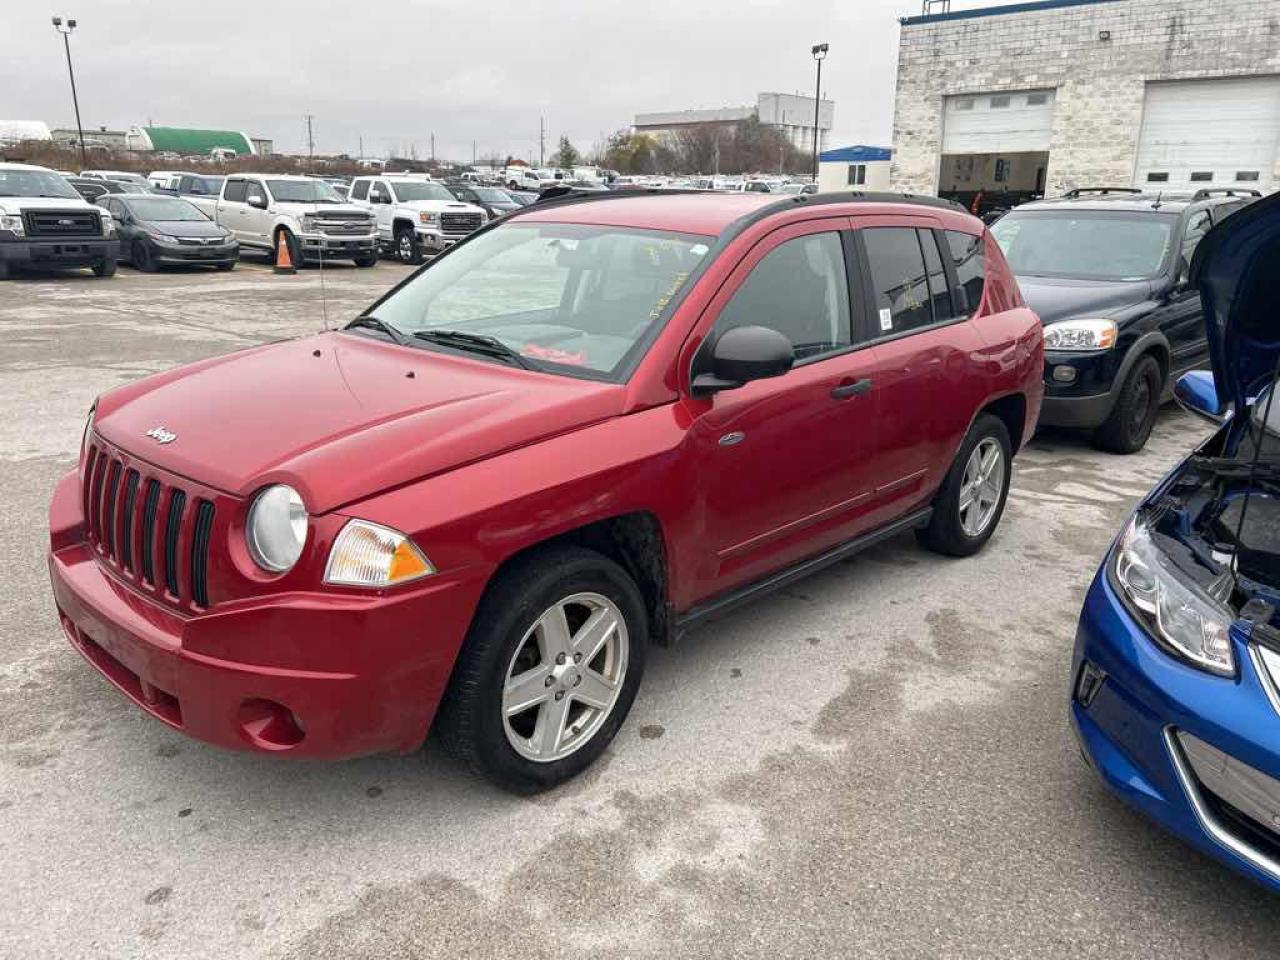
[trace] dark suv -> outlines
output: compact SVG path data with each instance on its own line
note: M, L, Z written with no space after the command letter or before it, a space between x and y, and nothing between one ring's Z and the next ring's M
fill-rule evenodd
M1096 446L1116 453L1132 453L1144 447L1162 401L1170 397L1173 382L1183 371L1208 365L1208 346L1199 293L1187 283L1188 265L1196 245L1210 227L1260 195L1255 190L1201 190L1191 195L1145 193L1135 188L1107 187L1071 190L1061 198L1030 203L1017 207L990 227L1015 273L1023 296L1045 325L1045 394L1040 424L1091 429Z

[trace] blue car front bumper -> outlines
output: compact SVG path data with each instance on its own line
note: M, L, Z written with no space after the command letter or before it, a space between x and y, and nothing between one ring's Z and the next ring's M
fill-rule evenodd
M1107 572L1108 560L1096 576L1087 595L1078 630L1072 674L1071 717L1086 757L1107 785L1128 802L1195 847L1280 893L1280 719L1274 684L1239 624L1231 630L1238 668L1235 678L1218 677L1181 662L1162 649L1122 603ZM1259 801L1233 805L1225 799ZM1261 812L1276 799L1271 815ZM1210 762L1215 757L1223 762L1218 769ZM1240 815L1244 806L1254 817ZM1081 684L1082 671L1090 679Z

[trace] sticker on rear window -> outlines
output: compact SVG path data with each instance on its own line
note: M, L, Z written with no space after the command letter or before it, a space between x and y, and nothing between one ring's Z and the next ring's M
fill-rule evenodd
M879 308L879 320L881 331L892 331L892 311L888 308Z

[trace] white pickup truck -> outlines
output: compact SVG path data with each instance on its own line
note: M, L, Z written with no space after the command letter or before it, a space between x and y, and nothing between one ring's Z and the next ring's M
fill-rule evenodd
M382 175L353 179L349 193L350 203L370 211L376 218L380 247L406 263L421 263L425 252L438 253L487 223L487 214L481 207L460 201L443 185L421 176L409 175Z
M89 204L55 171L40 166L0 162L0 280L8 280L14 270L30 267L91 267L96 276L105 277L115 273L119 248L116 226L111 215L99 207Z
M274 256L282 237L287 245L292 262L296 264L323 259L351 259L359 267L373 267L378 259L376 220L367 209L345 202L326 182L308 177L271 174L232 174L223 182L221 194L216 198L184 197L233 234L243 248L258 249Z

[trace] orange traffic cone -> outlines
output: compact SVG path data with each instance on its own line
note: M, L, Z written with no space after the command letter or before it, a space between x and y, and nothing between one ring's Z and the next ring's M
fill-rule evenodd
M274 269L274 274L296 274L297 270L292 261L285 231L281 230L277 235L278 239Z

